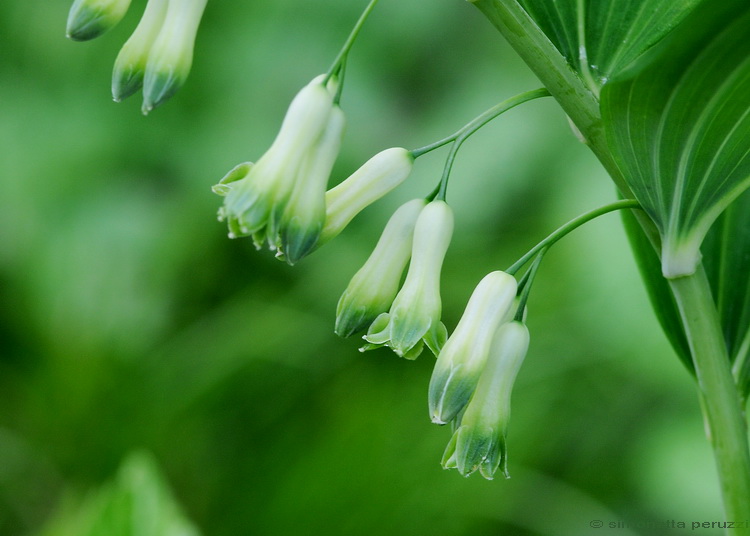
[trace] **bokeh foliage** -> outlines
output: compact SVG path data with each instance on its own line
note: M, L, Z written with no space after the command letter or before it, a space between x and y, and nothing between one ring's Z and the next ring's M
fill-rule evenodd
M230 241L214 216L220 201L209 189L234 164L258 157L270 142L291 96L310 78L327 67L362 6L333 0L300 3L289 0L210 3L198 39L192 75L178 96L145 119L136 100L115 106L108 95L112 61L137 20L135 8L115 30L85 45L64 40L67 3L26 0L0 4L0 338L0 535L36 534L59 512L85 503L86 494L111 480L130 451L152 451L185 514L205 535L267 534L588 534L590 520L711 520L720 513L712 464L690 380L660 334L615 215L600 220L556 246L545 261L530 301L531 348L514 393L509 446L511 480L487 482L442 471L438 465L450 431L428 424L426 394L432 357L406 362L383 350L366 356L332 334L335 305L348 280L365 259L389 213L402 202L431 190L443 165L438 154L421 158L411 181L359 217L343 235L292 269L243 241ZM333 178L338 181L377 151L394 144L417 148L445 135L494 103L539 84L476 9L455 0L382 1L352 53L343 102L349 127ZM452 330L474 285L489 271L506 267L553 228L580 212L616 198L611 185L592 155L571 134L564 116L551 100L516 109L465 144L455 166L449 197L458 221L443 276L444 321Z

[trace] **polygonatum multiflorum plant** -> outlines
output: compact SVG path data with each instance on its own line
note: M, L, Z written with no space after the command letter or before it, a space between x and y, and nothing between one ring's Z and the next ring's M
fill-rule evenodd
M441 463L467 476L475 471L490 479L499 469L507 476L507 435L512 387L529 345L525 303L547 248L571 231L601 214L620 210L658 318L677 353L695 378L718 470L728 520L750 518L750 458L745 408L750 386L750 204L750 90L750 4L745 0L478 0L474 2L542 81L543 86L504 100L447 137L416 149L390 148L377 153L336 187L327 186L344 134L346 118L341 103L348 54L376 1L371 0L329 69L305 85L293 99L275 139L262 157L235 166L213 189L224 198L218 218L228 225L230 238L249 237L259 250L266 244L280 259L294 265L339 234L359 212L407 180L418 158L449 146L443 175L424 197L407 201L392 215L370 257L353 277L337 305L335 332L344 337L363 333L363 351L386 346L398 356L414 360L426 349L437 357L428 392L429 415L434 424L451 424L453 432ZM512 107L546 96L555 99L569 118L576 134L596 155L613 180L620 200L582 215L559 228L510 267L486 274L468 299L464 315L451 333L441 321L441 266L451 241L455 216L447 198L451 167L464 140ZM143 111L148 112L172 96L188 77L195 37L207 0L149 0L139 25L115 61L112 90L118 101L143 88ZM68 18L68 36L79 41L96 37L118 22L129 7L129 0L76 0Z

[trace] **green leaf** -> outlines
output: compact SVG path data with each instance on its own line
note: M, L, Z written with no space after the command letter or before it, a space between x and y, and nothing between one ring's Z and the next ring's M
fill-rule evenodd
M709 232L703 245L705 269L712 286L712 291L719 313L730 358L733 363L733 372L744 397L750 396L750 360L748 356L750 352L750 191L747 191L731 204Z
M114 481L91 494L79 505L66 504L41 532L41 536L199 536L199 531L184 517L154 459L149 453L137 452L130 455L123 463Z
M592 90L598 94L600 86L657 42L681 21L701 0L518 0L521 5L575 70L582 76Z
M662 271L667 278L693 274L700 259L700 246L711 225L725 208L750 185L750 42L747 38L747 29L750 24L750 6L745 1L727 0L721 4L705 3L695 10L666 39L603 88L601 110L610 148L629 186L657 226L662 238Z

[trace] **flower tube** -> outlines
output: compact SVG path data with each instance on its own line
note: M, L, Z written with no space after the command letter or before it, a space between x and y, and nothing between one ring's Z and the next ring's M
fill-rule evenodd
M327 192L325 196L326 212L326 222L320 238L320 245L324 244L339 234L359 212L388 193L404 181L412 171L414 158L410 151L402 148L389 148L377 154L371 158L350 176L338 185Z

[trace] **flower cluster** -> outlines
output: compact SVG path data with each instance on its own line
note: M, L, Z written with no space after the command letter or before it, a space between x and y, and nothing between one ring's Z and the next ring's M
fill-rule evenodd
M436 356L448 336L441 319L441 304L439 287L442 262L450 242L453 228L453 210L443 201L427 202L423 199L415 199L400 207L389 220L375 249L363 267L355 274L338 303L335 332L344 338L369 327L364 338L368 343L362 347L362 351L388 346L399 356L413 360L422 352L425 343ZM397 291L407 262L409 267L403 287Z
M510 398L514 381L526 354L529 342L529 331L522 322L514 321L501 325L494 334L487 361L477 383L472 397L461 414L456 417L453 435L445 451L442 461L443 468L456 468L463 476L468 476L478 469L481 475L488 479L492 479L497 469L501 468L504 475L508 479L506 441L510 412Z
M379 153L348 178L330 191L325 190L342 141L345 121L343 112L336 101L339 85L337 78L320 75L307 84L294 98L283 121L279 132L271 146L255 164L249 162L236 166L214 188L215 192L226 197L218 218L227 222L230 238L251 236L258 249L266 242L279 258L294 264L339 233L357 213L408 178L414 160L409 151L399 148L393 148Z
M134 32L121 49L115 61L112 80L112 94L115 101L119 102L143 87L143 99L142 112L147 113L167 100L184 84L191 69L195 39L207 0L149 0L142 17ZM99 36L119 22L129 8L130 0L75 0L68 17L67 34L71 39L79 41L92 39Z
M530 92L496 105L450 137L413 151L396 147L379 152L335 188L326 188L343 139L345 120L339 101L349 40L329 73L316 76L294 96L274 141L258 161L238 164L212 189L225 198L218 217L227 224L230 238L251 237L258 250L265 244L281 259L292 265L339 234L358 213L407 179L418 156L453 142L440 183L428 197L408 201L393 213L369 258L348 284L336 307L335 332L344 338L364 331L362 351L388 347L399 356L413 361L427 347L437 358L429 388L429 412L434 424L452 423L455 431L442 459L444 468L456 468L466 476L477 470L488 479L500 468L507 475L506 439L512 386L528 345L528 330L516 317L522 317L529 283L525 278L521 298L517 298L519 287L514 276L498 271L488 274L476 288L457 327L451 337L441 319L440 280L443 262L452 238L455 217L445 198L451 164L462 142L485 123L518 103L545 95L544 91Z
M378 315L363 338L368 342L362 349L368 350L384 346L390 347L397 355L409 359L415 359L421 353L425 343L436 356L447 337L447 330L441 321L440 276L443 260L451 239L454 224L452 211L445 201L437 200L429 203L421 211L415 224L410 264L403 286L393 300L388 311Z
M491 479L501 463L505 476L507 459L505 442L510 411L510 396L515 377L525 356L528 345L528 331L523 323L515 320L517 284L513 277L503 272L497 271L486 275L473 292L462 318L440 353L431 378L428 394L430 415L433 422L439 424L454 423L454 433L443 457L443 467L457 468L462 475L467 476L478 469L485 478Z

